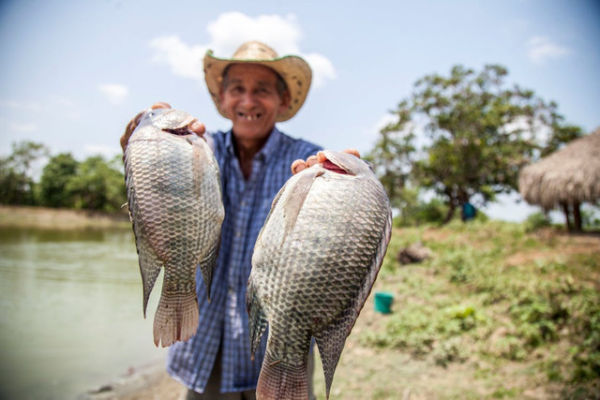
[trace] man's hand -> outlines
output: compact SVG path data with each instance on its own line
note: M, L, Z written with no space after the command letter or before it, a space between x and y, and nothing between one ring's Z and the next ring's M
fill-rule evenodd
M317 154L309 157L305 160L299 159L294 161L291 166L292 173L296 174L305 169L322 162L326 159L322 152L318 152ZM355 149L347 149L343 151L348 153L360 158L359 152Z
M142 117L146 111L145 110L138 113L127 125L124 133L120 139L120 143L124 154L126 149L128 141L133 132L138 125ZM196 134L196 135L201 136L205 133L205 126L201 123L194 119L187 128ZM151 107L152 110L157 109L168 109L172 108L171 105L165 102L156 102Z

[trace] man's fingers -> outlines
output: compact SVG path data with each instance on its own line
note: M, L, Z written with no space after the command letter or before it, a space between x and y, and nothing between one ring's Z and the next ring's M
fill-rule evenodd
M170 109L172 108L170 104L165 102L155 102L151 107L152 110L156 109L167 108L165 109Z
M294 161L291 166L292 173L295 174L318 163L324 163L327 159L325 155L321 150L315 155L313 155L304 160L299 159ZM355 149L347 149L343 152L353 155L358 158L360 158L360 153Z
M190 130L196 134L196 135L201 136L205 133L206 129L204 124L196 120L194 120L189 126L189 130Z
M318 161L317 156L313 155L313 156L308 157L306 161L301 159L298 159L294 161L291 165L291 169L293 174L296 174L307 168L308 168L318 163Z
M310 167L318 163L319 161L317 157L318 156L312 156L308 157L306 161L307 167Z
M291 168L292 174L296 174L307 168L307 165L305 161L301 159L297 159L291 164Z
M349 149L345 149L343 152L356 156L358 158L360 158L360 153L355 149L351 148Z

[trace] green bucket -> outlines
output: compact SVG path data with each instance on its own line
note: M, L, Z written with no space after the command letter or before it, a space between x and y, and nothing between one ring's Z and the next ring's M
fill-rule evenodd
M376 292L375 295L374 306L375 304L375 311L383 314L387 314L391 313L391 306L393 302L394 297L391 293L383 292Z

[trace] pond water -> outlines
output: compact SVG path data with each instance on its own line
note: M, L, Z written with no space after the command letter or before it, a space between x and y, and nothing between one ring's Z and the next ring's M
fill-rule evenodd
M150 299L147 320L142 317L142 288L132 230L74 231L0 230L0 399L74 399L88 390L96 388L125 374L128 369L164 360L166 350L155 348L152 337L152 322L160 291L160 276Z

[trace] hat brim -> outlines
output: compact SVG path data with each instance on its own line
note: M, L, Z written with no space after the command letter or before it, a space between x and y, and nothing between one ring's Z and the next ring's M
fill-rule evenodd
M295 115L302 106L307 96L312 80L312 72L307 62L300 57L291 55L269 60L251 59L219 58L214 56L212 51L208 50L204 58L204 71L206 84L214 103L220 114L226 118L228 117L221 108L219 98L224 69L231 64L246 63L263 65L272 69L277 72L286 83L290 96L290 103L287 109L276 117L277 122L287 121Z

